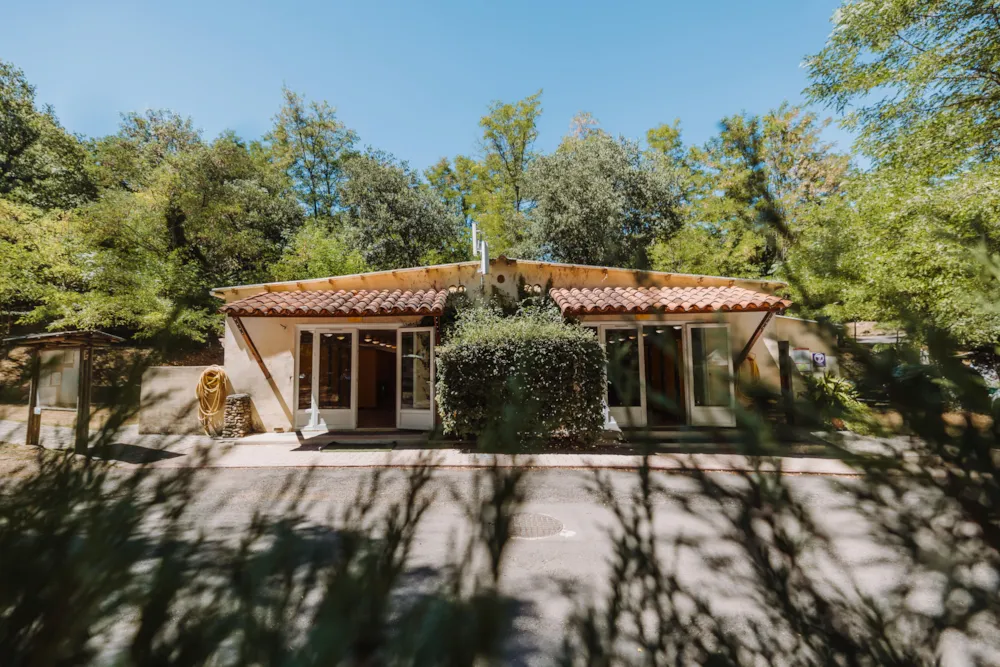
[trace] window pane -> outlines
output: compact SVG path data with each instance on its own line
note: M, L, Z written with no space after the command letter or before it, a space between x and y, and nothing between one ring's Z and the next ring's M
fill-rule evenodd
M431 401L431 332L403 332L401 349L402 383L401 407L405 409L430 409Z
M312 367L313 333L309 331L300 331L299 356L298 399L298 410L311 410L312 388Z
M691 332L693 371L693 389L694 405L704 407L723 406L728 408L731 404L729 363L730 355L727 329L723 327L692 327Z
M608 362L608 407L641 407L639 348L636 327L626 329L609 329L605 331Z
M318 400L320 409L351 409L351 367L352 333L322 333L319 337L319 393Z

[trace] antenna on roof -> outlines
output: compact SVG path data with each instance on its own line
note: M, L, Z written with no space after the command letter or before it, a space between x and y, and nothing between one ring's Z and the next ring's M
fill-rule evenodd
M490 265L487 241L483 240L480 243L480 271L484 276L488 274Z
M480 249L479 245L478 234L478 230L476 222L472 222L472 242L473 256L479 256Z

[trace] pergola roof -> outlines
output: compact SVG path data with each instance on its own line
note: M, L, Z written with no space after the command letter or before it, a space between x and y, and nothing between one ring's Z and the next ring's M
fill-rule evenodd
M90 330L70 331L40 333L4 338L2 342L6 345L36 347L104 347L124 342L123 338L102 331Z
M610 313L689 313L782 311L792 305L790 301L774 295L737 286L713 287L614 287L587 289L553 288L549 293L564 315L588 315Z

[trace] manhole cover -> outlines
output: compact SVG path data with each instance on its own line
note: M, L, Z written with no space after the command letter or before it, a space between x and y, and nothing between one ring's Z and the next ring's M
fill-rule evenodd
M511 516L510 529L511 536L525 538L538 538L551 536L559 534L563 529L563 524L558 520L548 515L528 513L518 513Z

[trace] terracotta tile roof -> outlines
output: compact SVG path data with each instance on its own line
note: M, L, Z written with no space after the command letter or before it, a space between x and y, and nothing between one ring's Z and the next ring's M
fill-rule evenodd
M443 311L448 292L444 290L429 290L407 291L398 290L311 290L263 292L223 305L220 310L232 316L366 316L389 315L440 315Z
M791 306L791 302L776 296L736 286L722 287L615 287L588 289L552 288L549 293L564 315L615 313L648 313L653 312L676 313L738 312L747 311L778 311Z

